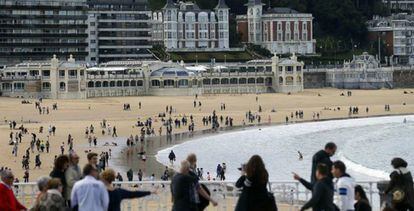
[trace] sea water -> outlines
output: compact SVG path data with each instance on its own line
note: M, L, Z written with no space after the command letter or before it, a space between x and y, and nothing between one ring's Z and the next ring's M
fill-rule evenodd
M252 155L257 154L263 158L271 181L286 180L292 180L292 172L296 172L304 178L310 178L312 154L323 148L327 142L335 142L338 146L337 153L330 159L344 161L350 174L359 181L364 180L374 181L389 179L389 174L392 170L390 162L393 157L401 157L409 163L408 169L414 170L414 115L408 116L395 116L355 119L325 121L283 125L251 129L198 138L160 151L156 154L157 161L169 166L168 154L172 149L175 153L178 161L185 159L189 153L195 153L198 158L198 167L204 169L204 177L208 171L212 176L216 176L216 168L218 164L225 163L227 167L226 174L226 180L235 180L241 175L237 169L242 163L246 163ZM303 154L303 160L299 159L298 150ZM179 161L171 167L178 169ZM408 120L405 124L404 119Z

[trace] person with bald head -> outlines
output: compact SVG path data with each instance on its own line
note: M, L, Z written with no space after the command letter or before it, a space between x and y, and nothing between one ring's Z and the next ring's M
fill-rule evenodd
M13 173L9 170L4 170L0 172L1 173L0 192L0 210L15 211L27 210L16 198L14 194L12 189L14 178L14 177Z
M65 201L66 199L68 202L69 207L70 205L71 195L72 189L75 183L75 182L79 181L82 177L82 173L78 164L79 164L79 156L75 153L77 152L72 151L69 155L69 158L70 164L68 168L65 172L65 176L67 185L65 197Z

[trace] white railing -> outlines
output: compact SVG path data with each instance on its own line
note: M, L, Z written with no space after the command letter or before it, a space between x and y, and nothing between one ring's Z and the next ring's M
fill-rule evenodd
M171 210L172 202L171 203L170 181L133 181L131 182L115 182L114 184L119 187L131 190L152 190L157 189L158 194L145 197L133 200L124 200L122 204L122 210ZM270 191L274 194L278 206L283 208L279 210L288 210L295 211L299 209L303 203L311 197L311 192L303 187L299 182L293 181L276 181L274 182L270 182L269 187ZM207 210L234 210L240 193L239 189L235 188L235 181L200 181L207 186L211 193L213 198L218 201L219 206L212 208L211 207ZM30 208L34 204L37 193L37 187L35 183L19 183L14 185L14 191L16 196L21 203ZM377 188L377 183L372 181L362 181L357 183L363 186L373 207L379 209L379 192Z

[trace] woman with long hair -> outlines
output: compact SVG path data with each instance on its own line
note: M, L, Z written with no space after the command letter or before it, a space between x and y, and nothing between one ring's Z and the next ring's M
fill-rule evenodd
M354 205L355 211L371 211L372 209L369 203L369 201L364 190L362 186L358 185L356 185L355 188L355 198L356 202Z
M238 180L236 183L236 187L242 189L242 191L235 209L237 211L253 211L257 210L266 211L273 211L277 210L277 209L273 194L268 192L266 185L268 184L268 180L269 176L264 163L262 159L259 155L253 155L249 160L247 164L242 166L241 171L242 176Z

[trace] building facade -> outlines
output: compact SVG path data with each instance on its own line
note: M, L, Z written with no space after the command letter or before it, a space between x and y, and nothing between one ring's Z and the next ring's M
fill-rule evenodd
M229 48L229 9L223 0L219 0L217 5L213 11L200 9L197 4L192 2L182 1L175 3L171 0L167 0L166 4L161 11L155 11L152 15L153 23L152 38L154 42L164 45L167 50L171 51L183 49L213 49L217 50Z
M389 88L393 88L393 67L381 67L379 61L372 56L365 52L361 55L358 56L354 56L353 60L349 62L345 62L343 68L328 69L326 72L326 78L327 86L343 89L372 89Z
M304 55L305 54L315 54L315 49L316 41L313 37L313 18L312 14L300 13L294 10L287 8L270 8L263 11L263 5L260 0L249 0L247 4L247 15L239 15L236 17L237 21L237 30L241 35L242 42L260 45L265 48L274 53L283 54L288 54L295 53Z
M55 57L48 61L40 63L24 63L4 69L0 78L0 90L2 96L33 98L43 97L52 99L105 97L118 96L165 95L179 95L244 93L293 92L303 91L303 62L298 62L295 54L290 58L279 58L275 56L270 60L262 60L252 61L232 67L225 71L219 71L201 72L189 70L182 65L170 62L148 61L124 61L107 63L97 67L88 68L81 62L77 62L71 57L66 62L61 62Z
M414 15L410 15L405 13L401 13L386 17L379 17L377 16L368 22L369 39L373 41L378 41L384 43L386 52L388 54L390 63L393 64L414 64Z
M52 1L48 0L0 0L0 65L15 64L29 60L44 60L49 58L54 54L62 58L66 58L71 54L76 55L76 59L84 60L87 55L87 26L86 22L87 18L87 6L85 0L56 0Z
M413 11L414 11L414 0L383 0L383 3L387 5L390 9L398 10Z
M88 25L88 55L87 60L93 62L99 63L104 62L122 60L148 59L154 57L149 50L152 48L151 41L151 12L147 7L148 3L147 0L88 0L88 17L87 21Z

